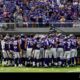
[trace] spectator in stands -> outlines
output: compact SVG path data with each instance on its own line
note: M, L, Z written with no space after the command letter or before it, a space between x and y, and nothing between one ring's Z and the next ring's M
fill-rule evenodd
M65 20L66 20L64 16L61 16L60 21L60 27L64 27L65 25L64 26Z
M43 27L43 24L42 26L43 22L42 16L39 16L38 19L39 27Z
M73 0L73 3L72 0L67 1L69 0L0 0L0 18L3 18L4 21L4 16L2 16L2 14L6 15L6 13L9 17L9 20L13 22L15 21L16 22L20 22L22 25L23 20L25 22L31 22L29 23L34 25L32 25L34 28L38 21L40 23L39 27L40 26L44 26L40 24L45 23L48 27L49 22L51 24L50 22L53 21L51 22L56 22L60 20L60 18L63 22L62 18L63 19L61 16L64 16L65 20L66 23L66 21L68 22L73 21L78 19L78 13L79 11L77 10L80 10L79 6L78 2L79 4L78 0ZM6 9L5 11L3 10Z
M14 18L16 23L17 23L19 27L22 27L23 25L23 14L22 9L17 6L17 9L14 14Z

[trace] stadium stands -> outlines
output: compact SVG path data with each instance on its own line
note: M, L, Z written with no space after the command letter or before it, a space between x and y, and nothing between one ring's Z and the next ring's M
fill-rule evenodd
M30 22L25 26L33 27L31 26L35 27L35 23L36 24L38 23L39 25L37 26L42 27L44 26L43 24L47 25L48 27L48 25L56 22L61 22L59 23L66 22L73 22L77 20L79 20L79 14L78 16L79 10L78 12L79 8L79 5L78 0L73 0L73 2L71 2L67 0L0 0L0 22L7 22L5 23L14 22L19 23L19 27L22 26L20 27L24 26L20 23L26 22ZM71 24L70 25L71 27Z

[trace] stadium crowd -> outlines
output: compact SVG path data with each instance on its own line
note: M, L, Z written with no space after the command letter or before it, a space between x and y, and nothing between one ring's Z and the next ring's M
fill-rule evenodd
M7 35L0 36L0 47L1 57L1 61L3 66L13 66L17 67L18 66L20 67L25 66L38 67L42 67L59 66L65 66L70 67L68 66L73 66L77 65L77 49L80 49L80 41L79 37L78 39L72 34L68 35L64 35L60 33L51 33L53 34L43 35L36 35L29 37L28 36L24 34L18 35L11 35L7 34Z
M71 0L70 1L68 0L0 0L0 22L16 22L16 23L18 22L20 24L24 22L29 22L25 25L29 25L30 28L30 25L28 24L35 24L32 26L36 26L34 25L39 23L40 28L42 25L43 27L42 23L43 24L49 25L49 23L54 22L54 23L57 22L72 22L78 20L79 20L79 16L80 14L79 12L80 8L79 4L79 0L73 0L71 3Z

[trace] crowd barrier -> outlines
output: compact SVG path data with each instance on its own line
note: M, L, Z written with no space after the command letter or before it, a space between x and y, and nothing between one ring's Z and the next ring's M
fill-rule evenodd
M44 28L48 27L52 27L50 26L55 27L69 27L80 26L80 22L42 22L44 23L40 22L41 23L37 22L11 22L7 23L0 23L0 28L4 29L5 30L19 28L26 28L24 27L33 28L39 28L37 27L41 28L46 27Z

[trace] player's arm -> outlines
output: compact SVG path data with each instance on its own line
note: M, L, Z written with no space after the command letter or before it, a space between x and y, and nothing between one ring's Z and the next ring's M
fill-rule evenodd
M19 40L18 42L18 47L20 52L22 52L21 46Z
M8 50L10 54L10 42L9 44L9 50Z
M51 41L49 47L50 49L52 45L51 46Z
M35 50L36 43L34 43L32 47L31 55L32 53L33 55L33 51Z
M31 53L33 53L33 52L35 48L35 44L33 44Z
M27 40L25 38L25 45L24 46L26 50L27 47Z
M79 41L76 42L77 48L78 49L80 45Z
M56 40L54 43L56 47L58 46L58 42Z

